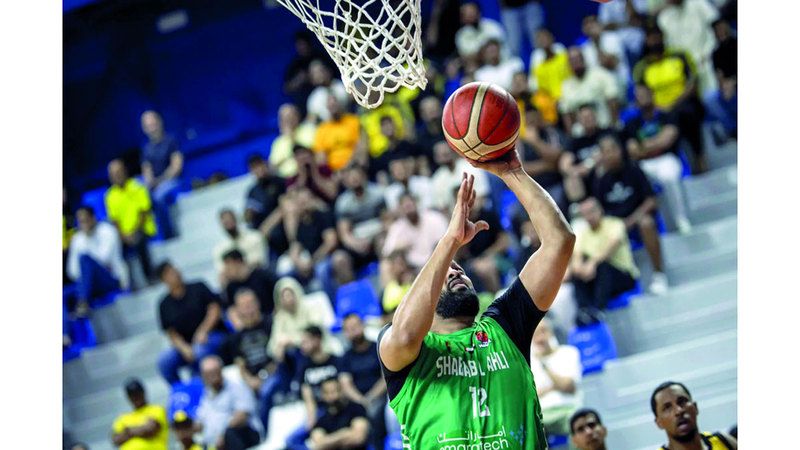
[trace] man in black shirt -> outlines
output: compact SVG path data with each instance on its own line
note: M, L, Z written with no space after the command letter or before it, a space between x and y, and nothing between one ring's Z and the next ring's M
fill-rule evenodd
M160 303L159 314L161 326L166 332L173 347L165 351L159 356L158 366L162 375L170 385L180 381L178 371L180 367L191 365L194 372L199 373L198 363L205 357L216 352L224 339L226 328L221 320L222 310L219 297L215 294L202 282L184 283L178 270L166 261L158 267L158 275L168 288L168 294Z
M309 326L303 333L299 357L297 363L296 381L301 385L301 395L306 411L306 424L287 437L287 446L298 445L306 440L310 431L321 416L323 412L320 407L322 402L321 389L322 382L330 378L338 377L341 363L338 358L325 352L322 347L323 332L318 326Z
M595 111L593 105L582 105L577 112L577 119L583 130L583 134L579 137L572 139L568 146L568 151L561 155L558 162L559 170L564 178L564 186L567 198L571 204L579 202L587 197L588 184L591 179L591 174L597 161L599 151L598 142L601 136L607 134L607 130L601 130L598 126Z
M274 222L279 213L278 198L286 192L286 181L282 178L272 174L266 161L258 154L249 155L247 162L249 171L256 179L256 183L249 191L246 198L245 219L250 228L257 229L268 223L267 218ZM268 240L272 243L267 235Z
M465 268L467 272L474 280L477 292L497 292L501 287L501 273L505 273L512 265L506 255L511 242L508 233L503 229L499 216L484 198L476 198L475 203L471 209L469 219L475 222L483 221L489 225L488 230L479 234L470 242L459 250L457 258L466 261Z
M562 211L566 210L566 199L562 183L562 177L558 168L558 161L564 153L564 144L566 140L562 132L555 127L549 124L543 119L542 115L530 102L526 102L526 109L524 117L525 123L524 133L521 134L520 139L522 145L521 158L524 170L538 183L547 190Z
M663 294L667 288L667 281L664 271L660 245L660 238L656 220L657 202L653 189L642 170L634 163L627 161L618 141L613 135L607 135L600 139L601 156L592 186L592 196L599 200L606 214L620 218L624 220L630 239L644 244L652 264L654 272L649 289L653 294Z
M314 445L313 448L321 448L335 450L341 449L362 450L367 450L367 438L370 428L364 407L356 403L350 401L343 395L340 383L336 378L331 378L324 381L321 386L321 394L324 406L324 413L313 427L310 437Z
M376 450L382 450L385 437L385 431L384 411L386 404L386 385L381 373L380 363L378 357L376 343L366 339L364 335L364 327L361 317L355 313L351 313L344 318L342 328L345 336L352 346L343 356L339 378L344 395L350 400L365 408L370 422L370 442ZM323 397L325 387L323 384Z
M228 282L225 287L226 307L230 307L233 303L236 292L243 288L249 288L254 292L259 301L261 312L264 316L269 316L273 313L275 305L273 299L275 283L277 279L274 273L268 268L257 267L253 268L247 265L241 252L237 249L233 249L223 255L223 273ZM234 328L238 328L234 317Z

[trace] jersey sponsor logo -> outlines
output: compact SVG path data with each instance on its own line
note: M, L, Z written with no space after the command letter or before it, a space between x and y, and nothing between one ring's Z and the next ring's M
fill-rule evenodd
M466 359L459 356L442 355L437 358L435 363L437 371L437 378L444 376L474 377L479 375L485 376L487 372L492 372L502 370L509 369L510 365L503 351L498 352L491 352L486 355L486 362L483 366L479 360Z
M476 332L475 336L476 338L479 342L479 347L483 348L488 347L488 346L491 342L491 341L488 334L484 331L481 330Z
M437 435L437 441L439 444L439 450L497 450L510 448L509 441L506 439L507 435L504 425L497 433L483 436L476 432L470 430L466 431L466 436L454 435L449 436L445 433L441 433Z

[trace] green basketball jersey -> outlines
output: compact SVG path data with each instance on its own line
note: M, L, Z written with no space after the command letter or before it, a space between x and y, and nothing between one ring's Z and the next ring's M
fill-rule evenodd
M398 394L389 402L401 423L404 449L419 450L486 450L490 449L537 450L547 448L539 403L529 363L503 328L494 318L485 315L471 327L446 335L428 333L423 342L420 353Z

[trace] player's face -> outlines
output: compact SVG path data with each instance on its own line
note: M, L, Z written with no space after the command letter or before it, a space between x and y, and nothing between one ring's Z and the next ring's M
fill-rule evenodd
M698 432L696 419L699 411L696 404L682 387L677 385L673 385L658 392L655 397L656 409L656 424L668 434L672 438L681 442L687 442L693 439Z
M574 445L580 450L599 450L605 448L604 440L606 436L606 428L600 424L594 414L589 414L576 420L573 427L573 433L572 440Z
M470 279L466 275L459 264L452 262L448 271L447 277L436 308L436 314L442 318L463 317L473 317L477 316L480 306L477 294Z
M452 261L448 270L446 281L444 286L441 292L453 292L466 289L474 290L473 284L470 278L465 273L464 269L457 263Z

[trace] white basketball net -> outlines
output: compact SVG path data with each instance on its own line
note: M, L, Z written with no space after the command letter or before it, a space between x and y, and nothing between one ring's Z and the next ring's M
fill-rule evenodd
M348 92L353 95L357 103L367 108L375 108L384 101L384 93L397 91L401 86L424 89L427 82L422 58L420 0L277 0L285 7L302 20L309 29L315 33L340 70L343 84Z

